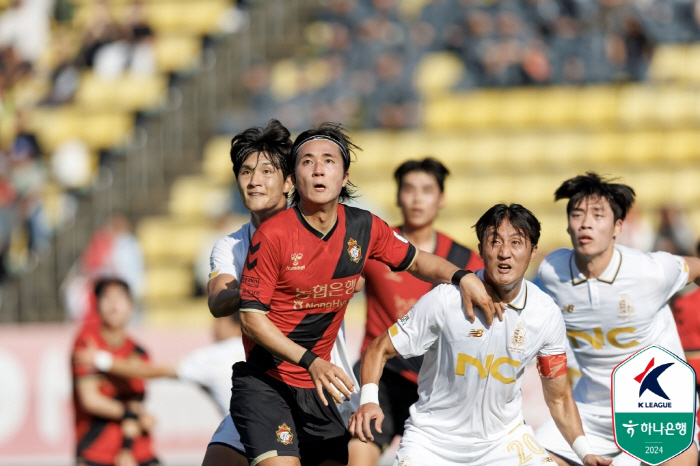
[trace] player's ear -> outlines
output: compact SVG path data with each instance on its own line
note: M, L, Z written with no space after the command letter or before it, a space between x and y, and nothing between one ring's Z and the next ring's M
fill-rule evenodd
M483 260L483 251L482 244L480 241L478 244L479 257Z
M291 190L293 186L293 176L290 174L289 176L288 174L284 182L283 191L286 196Z
M533 245L535 246L532 246L531 256L530 258L530 262L534 262L533 261L535 258L538 247L538 245Z
M613 237L615 238L621 234L622 230L623 223L622 219L617 219L614 224Z
M347 184L349 180L349 171L346 171L343 178L342 187L345 187Z

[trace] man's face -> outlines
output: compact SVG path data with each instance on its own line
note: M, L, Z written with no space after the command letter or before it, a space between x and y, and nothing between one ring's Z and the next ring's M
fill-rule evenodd
M106 287L97 302L97 308L105 326L112 329L118 329L126 326L131 316L133 309L133 302L127 292L121 285L113 284Z
M621 233L622 227L622 220L615 221L613 212L608 199L597 197L586 197L569 212L567 231L570 235L573 247L577 254L588 257L594 257L601 254L613 245L615 237Z
M331 141L321 139L308 142L302 146L298 152L295 164L295 187L303 201L318 205L328 204L337 200L343 187L347 184L349 173L345 171L343 160L339 147Z
M433 223L437 216L440 209L444 207L445 199L434 176L423 171L412 171L403 176L402 182L398 194L398 205L402 212L405 225L415 228L419 228Z
M291 176L285 180L282 171L275 168L266 155L256 152L248 156L242 165L237 178L239 191L245 207L252 212L261 212L274 209L280 209L286 207L286 194L291 188Z
M492 228L486 232L483 242L479 244L480 255L485 265L485 274L490 278L490 282L508 291L512 290L519 283L536 254L537 246L532 247L531 241L512 226L506 218L496 230Z

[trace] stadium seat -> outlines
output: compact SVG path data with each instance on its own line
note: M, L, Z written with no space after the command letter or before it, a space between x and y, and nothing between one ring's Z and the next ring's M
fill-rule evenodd
M695 129L682 129L678 130L666 131L661 150L661 156L664 161L681 163L692 162L698 162L700 159L700 132Z
M177 1L150 2L145 4L145 11L148 23L158 34L163 33L195 34L202 35L212 34L220 32L222 17L231 4L228 0L194 0L185 2Z
M414 74L414 86L418 93L424 97L430 97L447 93L456 85L465 72L465 68L462 60L454 54L449 52L434 52L424 55L421 59Z
M179 267L171 264L161 266L153 265L147 265L145 274L146 288L144 296L144 301L149 302L156 302L164 300L185 298L191 295L194 289L194 279L192 268L185 265Z
M105 80L91 72L87 72L82 75L78 89L75 96L77 104L84 108L93 109L119 109L125 111L133 111L156 108L161 104L166 96L167 84L167 79L163 76L142 77L125 74L117 80Z
M209 140L206 145L203 152L203 173L209 180L218 185L230 185L235 182L230 155L231 136L221 136Z
M679 82L686 80L686 74L685 70L688 63L688 50L685 45L677 44L664 44L655 48L651 61L648 72L651 79L657 82Z
M229 209L232 194L230 185L214 186L206 177L194 175L178 177L173 183L169 202L169 210L176 218L214 218L222 215Z
M201 58L202 44L201 38L193 35L177 34L163 34L155 37L154 42L154 47L158 71L165 72L186 71L195 68L198 64Z
M210 229L209 223L201 220L193 220L185 221L166 216L154 216L141 219L136 227L136 234L142 246L146 263L171 263L180 264L184 263L191 264L195 257L201 244L202 239Z
M541 89L539 93L539 97L533 110L533 120L536 125L548 128L560 128L570 126L575 120L575 115L577 111L576 104L576 89L568 87L551 87Z
M654 107L657 103L656 99L657 95L653 87L646 85L625 85L619 91L619 112L618 117L621 124L630 128L645 127L650 126L653 120Z
M628 163L632 166L636 165L638 166L643 164L661 159L663 144L665 138L663 133L657 130L641 130L639 131L631 131L623 134L620 155L620 160Z
M610 85L601 85L599 86L590 86L578 88L576 92L574 122L579 125L587 127L608 127L616 121L618 108L618 96L617 89Z
M536 120L535 114L539 111L538 104L541 93L537 89L531 88L524 88L522 89L511 89L502 91L497 99L497 108L496 112L498 125L505 128L520 128L532 125Z
M194 327L206 329L211 326L213 321L212 316L208 309L207 298L194 298L185 297L174 299L159 299L147 303L147 312L144 313L146 322L151 325L154 325L162 328L168 326Z

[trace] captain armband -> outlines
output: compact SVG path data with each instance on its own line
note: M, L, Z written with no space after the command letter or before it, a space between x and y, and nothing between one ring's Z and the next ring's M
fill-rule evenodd
M538 371L541 378L553 378L567 374L567 358L565 353L561 354L546 356L537 356L537 363Z

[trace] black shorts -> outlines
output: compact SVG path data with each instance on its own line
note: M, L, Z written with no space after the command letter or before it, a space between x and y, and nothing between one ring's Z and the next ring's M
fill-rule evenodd
M278 456L294 456L300 458L302 466L316 466L327 460L335 460L345 465L348 461L348 444L350 436L335 404L329 394L324 392L326 399L330 401L329 406L324 406L315 388L310 389L293 387L257 370L243 361L233 365L232 394L230 409L231 416L238 431L248 459L252 466L265 459Z
M377 432L374 428L374 423L371 423L371 430L374 437L373 442L383 450L390 445L396 435L403 435L406 421L410 414L409 407L418 401L417 385L396 372L389 370L385 368L379 382L378 398L380 406L385 416L382 422L382 433ZM353 368L357 379L360 380L360 361L358 361Z

